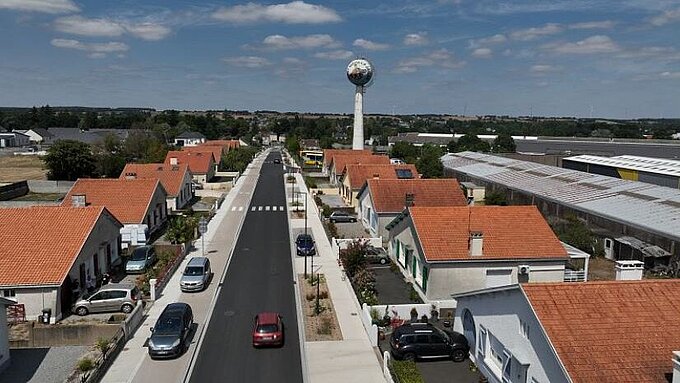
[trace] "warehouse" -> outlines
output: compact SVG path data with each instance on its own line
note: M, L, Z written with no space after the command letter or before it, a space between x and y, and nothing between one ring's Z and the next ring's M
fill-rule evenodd
M575 170L617 178L648 183L652 184L680 189L680 161L674 160L634 156L627 155L611 157L605 157L586 155L570 157L562 158L562 167Z

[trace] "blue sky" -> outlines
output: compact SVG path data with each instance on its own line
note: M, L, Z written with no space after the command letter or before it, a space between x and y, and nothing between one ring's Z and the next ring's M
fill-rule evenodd
M350 59L365 55L378 70L375 82L365 95L365 113L426 113L614 117L680 117L680 1L660 0L437 0L245 2L157 1L0 0L0 106L64 105L153 107L159 109L262 109L286 111L352 113L354 89L343 73Z

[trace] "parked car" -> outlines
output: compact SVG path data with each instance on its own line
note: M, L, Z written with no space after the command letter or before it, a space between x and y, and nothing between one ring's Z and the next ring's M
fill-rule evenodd
M252 336L253 347L268 346L282 346L284 342L284 327L281 315L277 313L269 312L262 312L255 316L254 326Z
M450 358L456 362L461 362L465 360L469 352L469 346L466 339L462 334L451 331L443 331L428 323L413 323L411 324L405 324L395 329L390 339L391 354L397 359L409 360L439 358Z
M332 212L328 218L330 222L334 223L338 223L357 222L357 218L345 212L339 211L335 211L337 212Z
M76 314L82 316L92 313L103 312L110 312L121 311L125 313L129 313L133 311L134 307L141 298L141 293L139 289L132 284L124 284L110 283L93 292L93 293L85 296L76 302L73 308Z
M279 158L275 158L273 161L274 164L281 164L281 160Z
M299 234L296 239L296 247L298 256L312 256L316 255L315 243L311 235L307 234Z
M197 190L202 190L203 188L203 184L198 182L192 182L192 188L194 191Z
M171 303L166 306L156 322L154 327L151 328L151 336L148 341L148 353L152 359L165 358L171 358L181 355L188 347L190 340L189 336L192 330L193 324L193 315L191 307L185 303Z
M366 260L370 263L374 263L384 265L390 262L389 257L385 250L381 247L368 246L365 251L365 256Z
M186 292L193 291L201 291L207 287L211 274L210 260L206 257L192 257L185 268L180 279L180 286L181 290Z
M125 267L126 273L144 273L146 269L155 263L156 259L156 254L155 250L153 246L142 246L134 249L131 255L129 256Z

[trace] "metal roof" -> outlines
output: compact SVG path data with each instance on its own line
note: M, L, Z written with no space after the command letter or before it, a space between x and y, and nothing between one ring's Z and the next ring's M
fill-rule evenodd
M572 156L563 159L582 163L609 166L613 167L640 171L657 174L676 176L680 176L680 161L676 160L626 155L611 157L605 157L589 155Z
M646 183L625 180L556 167L473 152L450 153L441 158L445 167L481 180L499 184L512 189L523 191L568 207L602 217L666 237L680 240L680 190Z

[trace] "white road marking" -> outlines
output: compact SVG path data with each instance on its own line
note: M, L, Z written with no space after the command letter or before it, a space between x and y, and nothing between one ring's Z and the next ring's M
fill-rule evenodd
M258 211L262 211L263 210L263 206L259 206L258 209Z
M242 206L241 205L238 209L239 212L244 210L244 207Z
M270 206L266 206L265 209L267 211L271 210L270 209Z
M280 207L280 211L284 211L284 206L280 206L279 209Z
M256 209L256 208L254 205L251 210L251 211L255 211Z
M232 207L231 211L236 211L236 206L235 206L233 207Z

